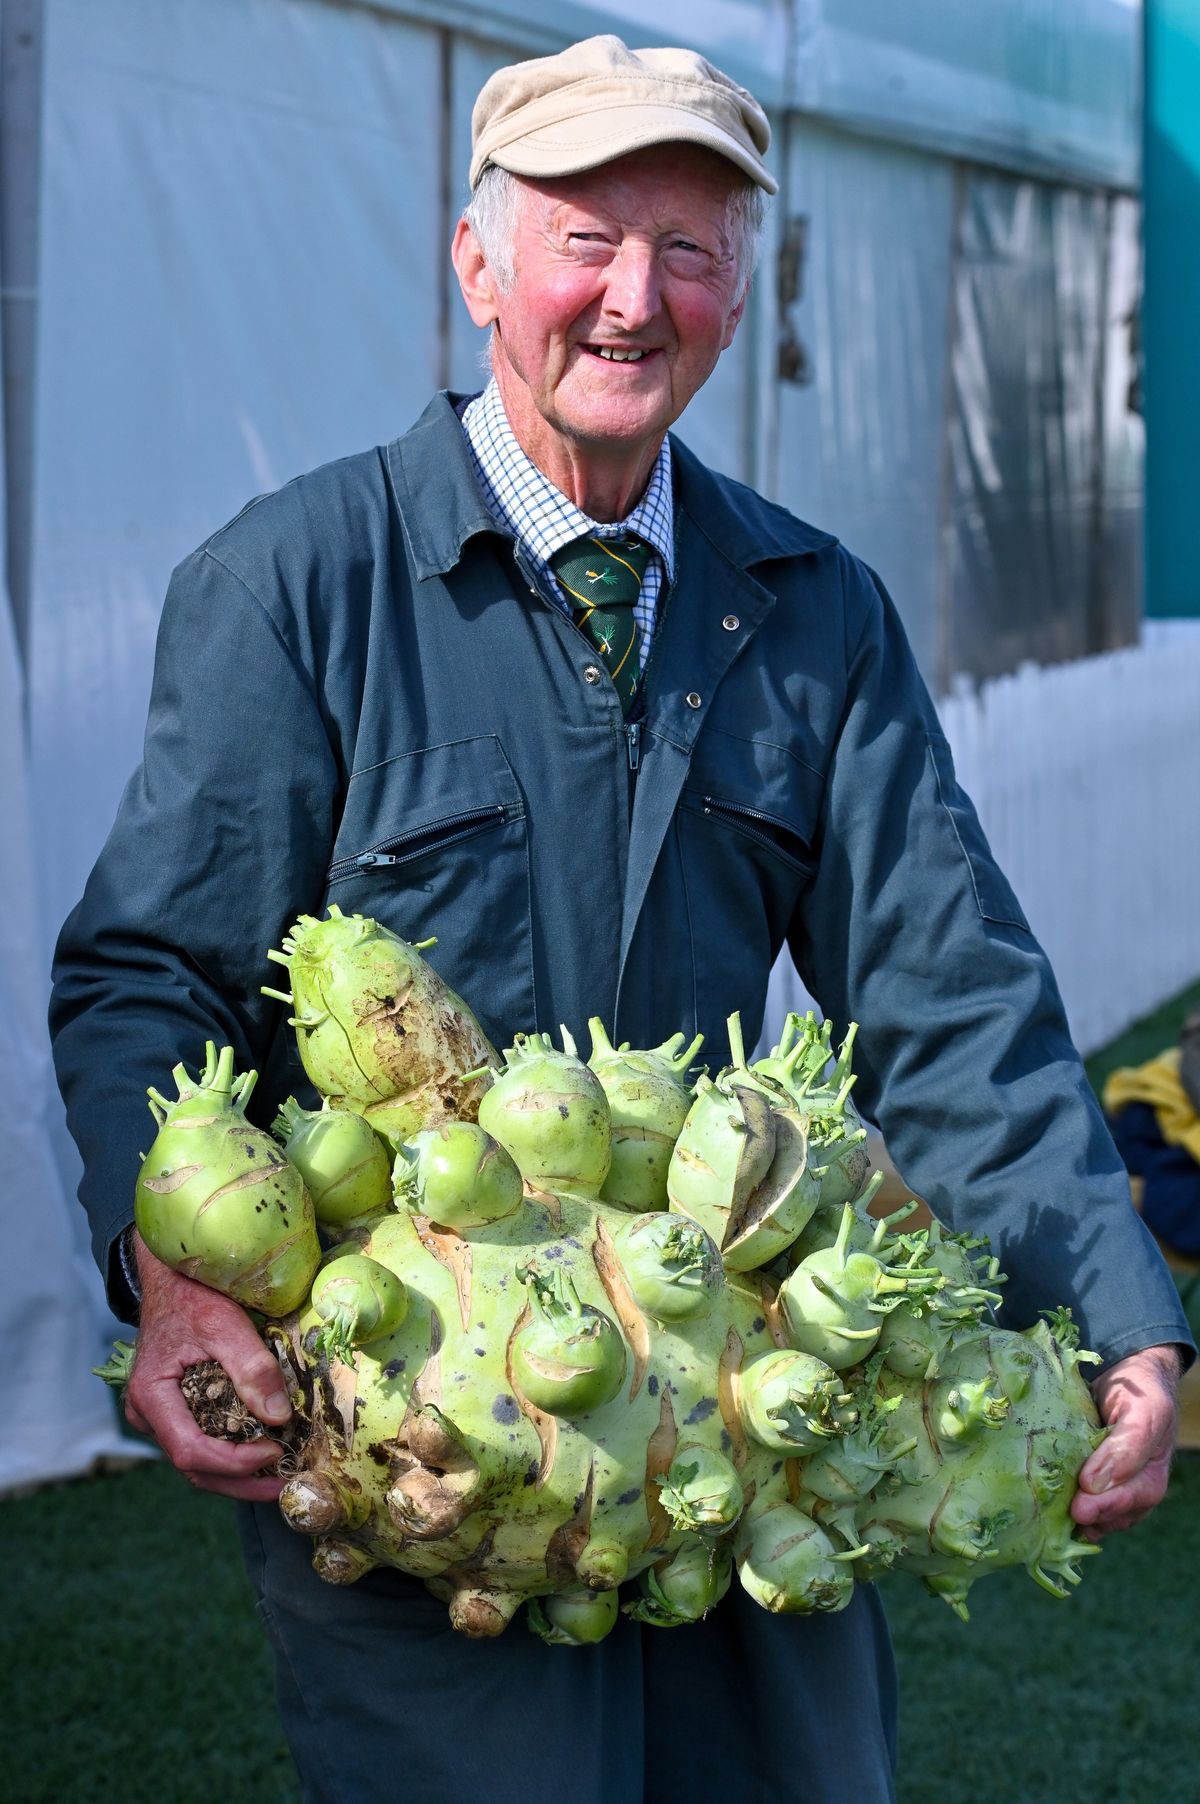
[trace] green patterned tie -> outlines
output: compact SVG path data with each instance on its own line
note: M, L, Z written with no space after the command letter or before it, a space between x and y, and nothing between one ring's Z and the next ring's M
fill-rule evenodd
M551 566L561 587L577 606L574 619L596 647L616 687L624 714L628 714L637 691L640 675L634 613L651 548L630 533L610 540L588 535L571 542L552 557Z

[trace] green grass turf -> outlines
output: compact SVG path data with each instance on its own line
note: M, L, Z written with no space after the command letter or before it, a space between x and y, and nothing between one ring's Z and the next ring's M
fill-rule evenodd
M299 1791L274 1720L269 1659L241 1570L229 1504L193 1492L167 1468L153 1465L0 1503L7 1571L6 1604L0 1623L8 1727L0 1796L16 1804L210 1804L216 1799L294 1804ZM1165 1505L1139 1532L1110 1539L1102 1557L1086 1563L1081 1589L1063 1604L1045 1595L1022 1573L996 1575L973 1589L968 1626L911 1580L894 1576L884 1587L902 1682L901 1804L1191 1804L1196 1796L1194 1689L1200 1662L1200 1585L1194 1551L1200 1508L1200 1455L1181 1455Z
M294 1804L300 1789L274 1717L271 1662L241 1567L231 1502L195 1492L167 1466L156 1463L48 1489L0 1502L0 1527L7 1558L4 1611L0 1616L0 1669L4 1670L7 1731L0 1791L8 1804L234 1804Z
M1086 1060L1088 1075L1098 1095L1112 1071L1124 1066L1144 1063L1176 1042L1185 1018L1190 1013L1200 1009L1200 980L1183 992L1133 1024L1115 1040Z
M6 1578L0 1637L7 1730L0 1794L7 1804L242 1804L297 1804L299 1788L274 1717L270 1660L240 1565L230 1503L199 1494L158 1464L0 1500ZM902 1727L899 1804L1192 1804L1197 1795L1194 1692L1200 1665L1200 1578L1195 1552L1200 1515L1200 1454L1180 1456L1165 1504L1141 1530L1108 1541L1103 1558L1086 1563L1079 1593L1059 1604L1020 1573L997 1575L974 1588L968 1626L903 1576L884 1584L900 1675ZM1200 1005L1198 983L1087 1062L1096 1088L1115 1066L1142 1061L1172 1042L1187 1011Z
M898 1574L882 1587L892 1627L901 1691L900 1804L1193 1804L1198 1794L1194 1683L1200 1664L1200 1577L1194 1552L1200 1517L1200 1454L1179 1455L1165 1502L1138 1530L1107 1539L1102 1556L1083 1562L1080 1589L1063 1603L1044 1594L1022 1571L998 1574L971 1589L969 1624Z

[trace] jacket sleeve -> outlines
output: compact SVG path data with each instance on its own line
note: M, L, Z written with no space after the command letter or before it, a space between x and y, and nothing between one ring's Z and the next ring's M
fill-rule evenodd
M174 572L160 626L143 761L124 793L114 826L80 902L62 928L54 963L50 1026L58 1075L84 1168L80 1196L90 1218L94 1251L117 1308L124 1302L113 1245L132 1218L133 1188L141 1156L154 1136L146 1086L162 1086L175 1064L202 1065L205 1040L232 1044L239 1069L262 1064L282 1013L258 993L270 970L264 957L298 913L319 903L339 804L338 765L323 724L313 679L262 602L211 548L202 548Z
M1193 1346L1170 1274L1131 1203L1126 1175L1072 1042L1052 970L989 848L971 803L956 783L951 755L892 603L871 573L842 552L847 641L845 705L828 775L818 870L789 936L793 956L808 987L834 1022L860 1021L855 1060L859 1109L877 1121L906 1180L954 1231L986 1234L1009 1277L1001 1319L1009 1327L1025 1326L1042 1310L1069 1304L1086 1344L1109 1363L1146 1345L1173 1342Z

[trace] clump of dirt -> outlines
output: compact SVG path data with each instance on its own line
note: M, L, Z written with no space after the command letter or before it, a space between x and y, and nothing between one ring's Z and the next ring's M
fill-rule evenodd
M275 1470L286 1475L295 1470L299 1453L310 1432L308 1422L297 1412L283 1427L266 1427L251 1413L237 1393L228 1375L218 1361L212 1360L189 1366L180 1380L180 1389L199 1427L209 1437L244 1444L266 1438L281 1442L284 1450Z

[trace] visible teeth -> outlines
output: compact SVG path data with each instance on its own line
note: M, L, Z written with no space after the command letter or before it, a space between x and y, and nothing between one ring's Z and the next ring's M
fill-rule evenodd
M606 360L619 361L634 361L639 360L649 353L644 350L621 350L611 347L597 347L597 354Z

